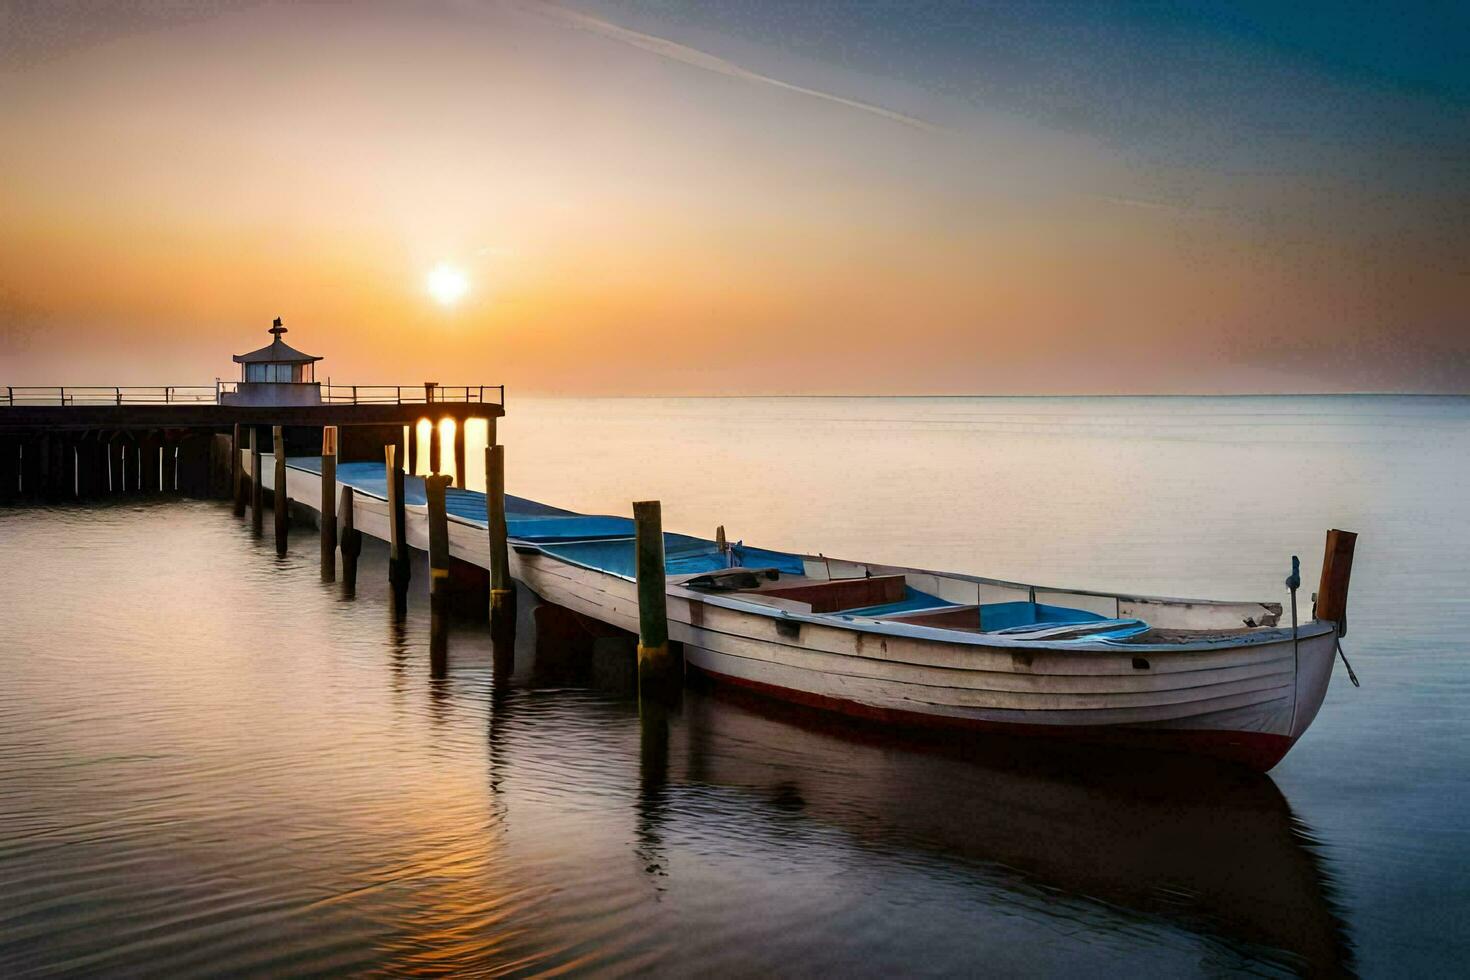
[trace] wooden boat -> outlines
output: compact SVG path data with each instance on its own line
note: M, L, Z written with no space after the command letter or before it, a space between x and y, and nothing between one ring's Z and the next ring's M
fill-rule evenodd
M669 634L682 646L686 665L718 680L784 699L891 724L998 731L1202 753L1266 770L1274 766L1310 726L1324 699L1333 668L1339 628L1345 605L1353 536L1331 531L1317 616L1293 626L1278 603L1184 599L1056 588L959 574L775 551L665 533ZM511 496L507 500L512 576L549 601L632 633L638 630L633 524L629 518L577 514ZM450 489L450 554L485 568L490 563L483 494ZM388 537L383 468L375 464L342 464L337 479L357 490L356 527L379 538ZM421 480L408 478L409 544L427 548ZM291 460L291 468L309 471L312 460ZM300 499L317 499L309 486Z

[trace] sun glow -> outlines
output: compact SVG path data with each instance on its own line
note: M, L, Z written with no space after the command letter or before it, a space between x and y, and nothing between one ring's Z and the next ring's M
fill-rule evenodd
M462 270L447 264L439 264L429 272L426 282L427 291L436 302L443 306L452 306L465 296L469 288L468 278Z

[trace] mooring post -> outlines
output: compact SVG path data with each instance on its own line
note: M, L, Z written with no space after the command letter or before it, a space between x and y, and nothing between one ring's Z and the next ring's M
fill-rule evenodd
M447 475L434 474L424 477L424 483L428 515L430 582L431 635L431 677L443 677L447 672L447 648L450 577L450 560L445 490L452 480Z
M354 492L351 486L342 486L338 515L341 522L340 543L342 558L344 591L350 596L354 594L357 576L358 560L362 545L362 533L354 528Z
M335 580L337 539L337 528L335 511L336 493L337 426L324 426L321 459L320 534L321 574L324 581Z
M397 465L397 445L385 445L386 483L390 516L390 540L389 579L393 594L395 609L400 612L406 610L407 594L411 571L406 540L406 519L403 470Z
M1327 532L1322 569L1316 605L1315 618L1336 623L1338 636L1346 635L1347 600L1357 533L1332 529Z
M454 476L455 485L462 489L467 489L467 476L466 469L467 465L465 435L466 419L457 419L455 425L455 430L453 440L453 448Z
M285 440L282 426L272 426L272 433L274 460L274 479L273 491L275 544L278 555L283 556L287 553L288 505Z
M246 506L245 487L243 481L243 470L241 459L242 442L241 437L241 426L238 422L233 427L231 446L231 482L233 497L233 503L235 516L239 517L244 515Z
M675 661L670 651L668 635L664 544L661 523L661 504L657 501L641 501L633 504L636 534L636 576L639 612L639 641L637 653L640 697L651 694L656 698L665 698L674 692L676 683L680 681Z
M419 421L415 420L407 426L406 453L405 463L408 475L417 475L418 441L417 433Z
M486 500L490 555L490 605L492 629L508 620L512 632L514 627L516 605L514 587L510 577L508 563L507 528L505 509L504 446L490 445L486 450Z
M259 427L251 425L250 430L250 450L251 456L250 479L252 530L254 534L259 535L263 532L263 482L262 478L263 460L260 442Z

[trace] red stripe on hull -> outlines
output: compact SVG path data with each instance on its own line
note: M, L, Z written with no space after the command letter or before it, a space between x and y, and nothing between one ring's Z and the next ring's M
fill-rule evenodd
M1288 736L1257 732L1215 730L1036 725L997 722L885 708L736 677L690 664L691 668L719 682L736 686L768 697L857 718L911 728L954 729L1112 745L1196 754L1243 765L1262 772L1272 769L1286 754L1296 741Z

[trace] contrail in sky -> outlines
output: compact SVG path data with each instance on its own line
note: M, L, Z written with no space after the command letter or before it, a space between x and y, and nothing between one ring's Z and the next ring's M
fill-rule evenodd
M798 85L750 70L720 57L670 40L628 29L583 13L538 0L531 0L518 6L581 30L587 31L696 68L738 79L770 86L845 106L928 132L943 132L941 128L925 120L869 103Z

